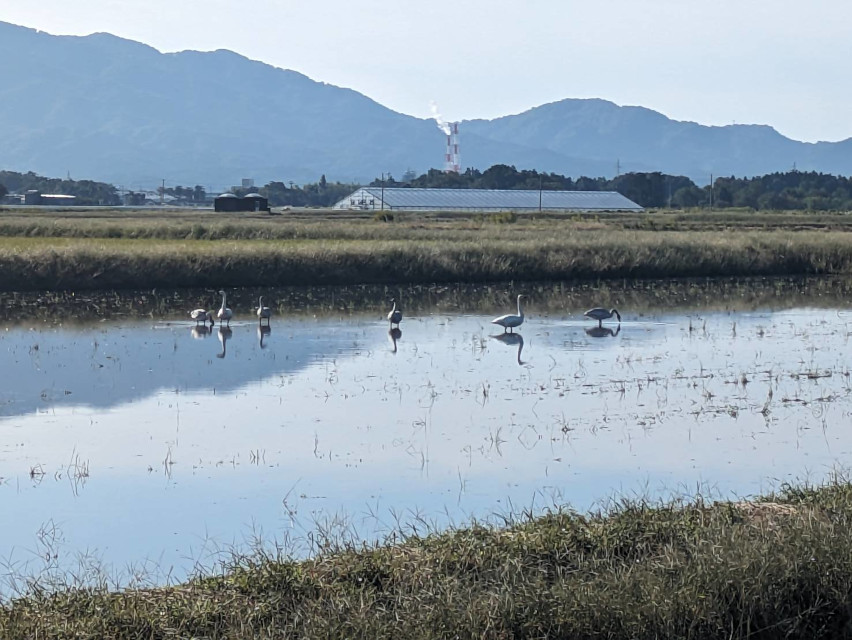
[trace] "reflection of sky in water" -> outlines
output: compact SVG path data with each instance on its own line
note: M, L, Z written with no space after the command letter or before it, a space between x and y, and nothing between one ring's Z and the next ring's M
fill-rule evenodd
M27 559L39 527L51 521L59 525L67 551L92 550L116 566L150 557L186 569L207 536L223 544L242 539L253 525L271 536L313 529L312 522L345 512L364 533L392 527L394 511L406 522L415 512L440 522L566 501L582 509L615 493L693 491L698 483L724 494L754 494L787 479L824 476L834 464L847 465L852 438L845 426L852 386L846 365L848 327L842 313L832 310L632 316L627 313L618 333L595 332L575 314L536 317L533 303L519 339L492 339L500 331L483 316L434 315L405 319L395 348L386 323L366 318L276 319L261 349L256 324L233 323L224 359L217 326L207 338L194 339L186 323L108 323L83 329L12 329L0 336L5 372L0 398L0 499L4 514L0 545L7 557Z

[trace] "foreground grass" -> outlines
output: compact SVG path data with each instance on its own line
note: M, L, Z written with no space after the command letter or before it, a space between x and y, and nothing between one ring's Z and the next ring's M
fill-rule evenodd
M57 594L37 593L0 607L0 638L275 638L298 637L351 638L835 638L852 636L852 485L839 482L819 488L790 489L759 503L706 503L700 500L652 506L641 502L626 502L593 516L559 512L509 523L506 527L482 526L406 539L379 547L327 549L306 562L264 556L239 561L220 576L200 578L181 586L114 593L99 589L67 590Z

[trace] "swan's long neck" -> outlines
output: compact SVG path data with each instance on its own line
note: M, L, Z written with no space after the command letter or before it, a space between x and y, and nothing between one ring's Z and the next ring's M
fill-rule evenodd
M223 311L226 307L226 295L227 294L223 293L222 306Z
M259 298L259 307L263 308L261 307L263 306L262 303L263 298L261 295Z
M397 309L397 304L395 300L394 299L393 304L392 313L396 311Z
M523 311L521 303L521 296L519 296L517 302L517 306L518 316L523 317Z

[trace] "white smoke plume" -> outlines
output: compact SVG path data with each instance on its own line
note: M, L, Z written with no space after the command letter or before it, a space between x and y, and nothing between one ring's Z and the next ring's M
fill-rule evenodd
M438 127L438 128L442 130L444 134L449 135L451 134L451 130L449 124L445 122L441 114L435 101L430 101L430 109Z

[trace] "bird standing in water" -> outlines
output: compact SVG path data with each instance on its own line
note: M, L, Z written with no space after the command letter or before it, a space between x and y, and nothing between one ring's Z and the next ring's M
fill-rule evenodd
M262 320L266 318L268 327L270 321L271 315L271 308L263 306L263 299L262 295L259 299L259 306L256 312L259 320L259 324L262 324Z
M517 298L517 314L508 314L495 318L490 322L502 326L504 329L504 333L508 328L510 330L521 325L524 321L524 315L521 303L521 299L525 297L522 293Z
M217 313L217 316L220 322L225 322L229 327L229 322L233 314L231 309L226 307L226 293L220 290L219 293L222 297L222 304L220 308Z
M196 326L202 323L206 324L208 321L211 323L211 327L215 324L213 318L213 312L200 308L190 311L190 318L196 321Z
M402 311L398 308L396 300L393 298L389 301L393 303L393 309L389 312L387 317L389 321L391 327L395 324L399 327L402 317Z
M585 312L584 315L585 316L599 321L599 327L602 326L602 320L611 318L614 314L620 324L621 320L621 317L618 311L614 308L608 310L604 308L594 308Z

